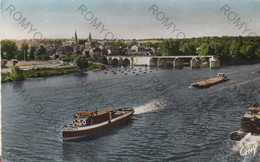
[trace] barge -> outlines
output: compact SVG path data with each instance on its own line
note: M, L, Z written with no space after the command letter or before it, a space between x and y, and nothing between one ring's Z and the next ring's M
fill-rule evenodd
M132 107L124 107L126 108L115 109L117 110L111 109L106 109L94 111L84 111L78 112L74 115L74 119L72 124L64 125L62 129L63 141L66 141L79 139L93 136L99 134L103 132L122 125L128 122L132 117L134 113L134 108Z
M254 105L247 110L245 115L244 116L241 120L241 127L244 133L245 132L249 132L253 133L260 134L260 103L255 103Z
M241 120L241 127L242 131L233 132L230 137L232 141L233 140L239 140L243 138L247 133L250 133L255 135L259 135L260 133L260 103L254 103L251 107L250 106Z
M228 81L227 77L225 73L218 73L217 77L211 78L207 80L198 82L196 83L191 84L189 87L190 88L208 88L215 85L226 82L227 81Z

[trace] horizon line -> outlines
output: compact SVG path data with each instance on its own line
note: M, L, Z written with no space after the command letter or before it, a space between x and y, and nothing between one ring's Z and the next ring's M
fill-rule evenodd
M250 36L234 35L224 35L222 36L201 36L195 37L181 38L177 39L179 38L167 38L163 37L153 38L128 38L112 39L104 39L92 38L92 40L110 41L121 40L150 40L167 39L173 39L177 40L188 39L198 38L211 37L220 37L218 38L225 37L241 37L239 36L244 37L260 37L260 36ZM61 39L70 40L74 40L75 38L73 37L71 38L52 38L36 39L29 39L25 38L19 39L8 38L0 39L1 41L4 40L15 40L19 41L24 40L37 40L35 41L46 40L56 39L61 40ZM87 37L85 38L77 38L82 40L87 39L88 39Z

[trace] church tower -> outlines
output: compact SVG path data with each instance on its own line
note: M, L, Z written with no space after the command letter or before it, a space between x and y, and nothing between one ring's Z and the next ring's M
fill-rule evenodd
M89 40L87 41L91 41L92 37L91 39L91 33L89 33Z
M78 40L76 30L75 33L75 44L78 44Z

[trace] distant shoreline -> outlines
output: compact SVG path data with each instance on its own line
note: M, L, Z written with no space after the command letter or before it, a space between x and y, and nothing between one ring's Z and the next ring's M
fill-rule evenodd
M25 70L23 70L25 79L20 80L16 80L8 79L8 76L10 79L10 72L1 72L1 83L16 81L21 81L26 80L29 78L34 78L45 77L63 75L77 72L81 72L95 70L100 70L108 68L105 66L107 65L95 63L91 62L89 67L86 68L81 70L77 66L61 67L48 67L36 68ZM221 66L231 66L246 65L259 64L260 62L260 60L258 60L251 62L247 61L233 62L221 62Z

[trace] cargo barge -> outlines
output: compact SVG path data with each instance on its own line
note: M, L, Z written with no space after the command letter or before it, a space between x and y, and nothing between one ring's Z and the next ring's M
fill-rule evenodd
M230 137L233 140L239 140L241 139L248 133L259 135L260 133L260 103L253 103L255 104L250 107L249 107L245 114L241 120L241 127L242 131L233 132Z
M260 103L256 103L251 107L249 108L244 116L241 121L241 127L244 132L249 132L253 133L260 134Z
M82 111L75 114L74 115L74 119L72 124L64 125L62 129L63 141L66 141L79 139L93 136L99 134L103 132L122 125L128 122L132 117L134 113L134 108L130 107L124 107L126 108L115 109L117 110L111 109L106 109L94 111Z
M208 88L215 85L226 82L227 81L228 81L227 77L225 73L218 73L217 77L211 78L207 80L198 82L196 83L191 84L189 87L190 88Z

